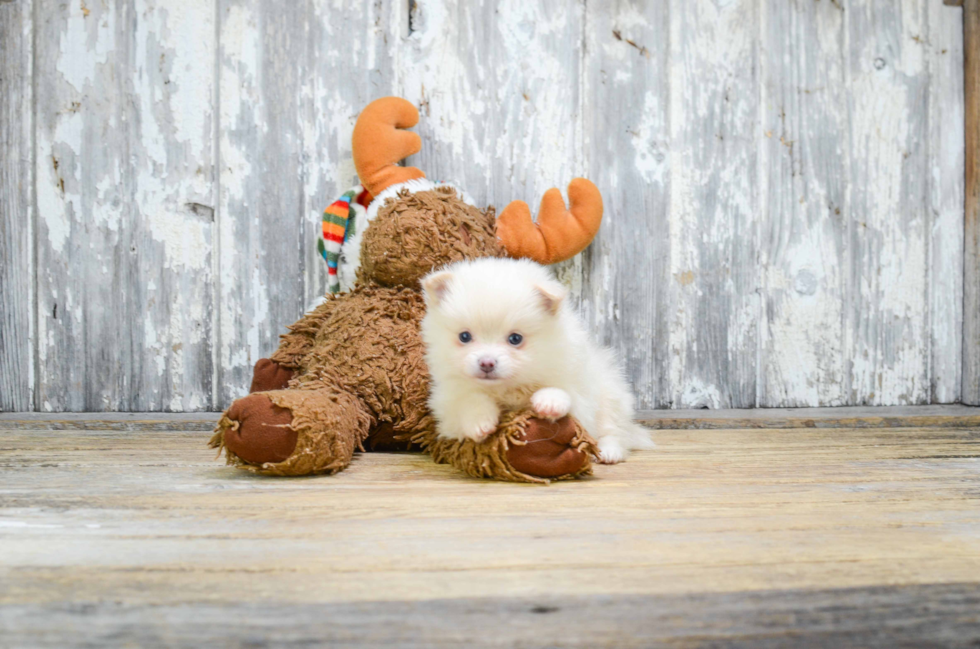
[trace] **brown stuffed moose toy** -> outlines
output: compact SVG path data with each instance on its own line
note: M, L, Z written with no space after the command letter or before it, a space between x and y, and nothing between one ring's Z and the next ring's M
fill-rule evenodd
M407 129L419 122L417 109L403 98L389 97L374 101L360 114L353 132L353 156L360 183L324 214L325 249L332 291L323 302L290 327L272 357L256 362L250 394L235 401L221 417L210 445L225 450L228 463L263 475L292 476L337 472L347 467L358 450L423 450L473 476L523 482L541 482L590 474L595 441L569 416L552 423L527 411L503 412L498 430L482 442L440 438L428 406L429 379L419 327L425 308L419 280L435 268L457 261L490 256L526 257L547 265L568 259L587 247L599 229L603 210L601 194L590 181L578 177L568 186L569 208L554 187L543 196L536 224L525 202L512 201L496 219L493 208L477 209L459 188L429 181L418 168L397 166L399 161L422 150L420 137ZM339 293L341 281L351 286Z

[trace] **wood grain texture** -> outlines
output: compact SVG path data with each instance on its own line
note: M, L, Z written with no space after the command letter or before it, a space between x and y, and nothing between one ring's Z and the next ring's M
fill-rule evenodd
M391 94L391 2L334 4L326 1L281 4L247 0L220 0L220 88L220 256L217 273L220 290L216 407L224 407L247 391L255 361L274 352L280 336L326 288L326 269L315 247L323 208L357 181L349 148L354 122L361 109L373 99Z
M211 266L213 205L212 124L214 9L212 2L182 0L158 4L152 0L66 3L38 0L36 87L37 266L39 371L37 405L41 410L207 410L211 408Z
M965 119L965 191L963 315L963 340L962 399L964 403L980 405L980 0L965 0L962 11L963 23L963 32Z
M302 639L336 619L326 637L348 645L384 637L432 645L462 632L495 646L540 641L535 632L559 633L546 613L568 624L568 638L601 639L612 645L654 638L747 641L765 631L771 641L803 633L861 635L871 644L891 638L885 628L941 642L975 636L980 565L980 492L976 429L888 428L875 430L776 430L660 431L657 450L637 454L623 465L597 467L595 478L540 487L468 479L417 454L360 454L349 469L338 476L275 481L216 465L204 432L156 432L3 430L0 452L0 622L13 646L137 644L186 644L193 628L199 645ZM411 636L423 613L433 635ZM494 619L497 633L479 635ZM440 622L463 625L450 632Z
M848 368L844 386L849 404L924 403L929 402L929 339L927 328L929 214L927 188L928 78L924 48L928 38L924 1L886 5L863 1L850 4L844 16L848 51L845 65L848 88L849 135L844 148L850 183L849 202L846 208L847 246L844 345Z
M963 11L926 0L854 3L764 0L567 3L559 9L539 0L473 3L450 0L375 3L143 0L92 3L4 2L4 49L4 75L5 137L4 196L3 320L1 408L49 410L209 410L223 407L246 390L254 361L274 350L278 337L324 289L325 268L314 250L320 210L355 180L348 141L357 112L378 95L401 94L420 106L423 152L413 161L435 179L457 181L481 206L521 199L535 206L546 189L583 174L597 181L606 198L606 221L593 247L557 269L598 337L623 356L641 408L701 408L914 404L980 400L980 355L978 235L963 232ZM25 45L38 43L34 78L25 78Z
M221 416L219 412L171 413L52 413L22 412L20 413L0 413L0 428L7 430L102 430L139 432L140 431L163 431L174 430L212 432Z
M637 595L441 599L429 601L362 602L233 604L202 602L191 605L136 605L102 602L84 606L0 606L0 622L8 631L12 647L61 648L70 640L94 647L112 647L127 641L137 641L140 647L188 648L268 644L293 647L504 647L634 647L669 646L731 648L805 647L832 649L848 646L893 648L931 646L969 649L980 639L980 625L976 612L980 602L980 584L967 583L821 590L783 590L667 596Z
M980 408L956 404L936 406L867 406L820 408L738 409L708 410L650 410L637 412L637 419L641 424L654 430L669 429L726 429L766 428L773 429L823 428L854 429L879 428L961 428L980 427ZM22 421L20 425L29 427L32 422Z
M721 429L768 428L772 429L817 428L861 429L866 428L957 428L980 427L980 408L956 404L932 406L891 406L818 408L691 410L666 409L637 411L637 421L652 429ZM0 430L97 430L138 432L175 430L192 431L212 431L221 413L0 413Z
M762 11L763 47L761 90L763 105L761 155L768 179L761 200L762 223L760 249L763 309L760 327L760 366L759 406L838 405L849 402L844 392L845 359L844 338L845 281L847 197L850 185L846 165L840 163L847 147L849 127L845 67L846 40L844 10L837 2L768 2Z
M32 86L33 48L33 0L0 3L0 411L24 411L33 409L34 385L33 331L34 319L34 225L32 160L33 156L33 90Z
M929 253L928 303L930 402L949 403L961 400L963 344L963 323L964 235L964 124L963 13L932 2L926 2L929 39L924 45L929 73L927 164L929 168L927 214L929 228L927 244Z
M560 9L550 3L515 0L481 4L456 0L414 0L405 18L408 28L396 51L395 84L398 93L419 105L421 120L418 130L424 143L421 153L407 162L422 169L432 179L453 182L465 190L479 207L493 205L499 212L512 200L524 200L535 215L542 196L549 188L558 187L564 195L568 183L576 176L589 175L583 148L583 109L591 97L583 92L585 1L579 0L563 4ZM555 271L570 287L575 303L589 307L582 293L583 266L587 264L587 254L556 266Z
M501 209L512 200L525 200L535 213L541 197L550 186L563 189L572 178L585 172L581 151L581 77L583 2L565 3L560 11L547 3L513 0L479 5L455 0L415 0L410 17L410 27L397 50L396 91L420 106L423 150L408 163L419 166L432 179L457 182L481 207L489 204Z
M670 2L670 119L671 141L670 172L670 349L669 368L673 407L748 407L757 405L758 355L760 310L758 248L760 217L757 207L764 170L760 170L759 27L761 0L740 0L726 3L681 0Z
M678 280L670 275L671 244L670 225L671 114L669 64L669 13L667 3L622 2L587 3L585 39L584 101L583 130L590 178L602 189L605 210L608 215L594 243L583 253L582 306L592 328L600 334L600 341L626 356L628 377L638 397L638 407L648 408L669 405L673 398L669 374L664 371L670 359L669 335L671 287Z

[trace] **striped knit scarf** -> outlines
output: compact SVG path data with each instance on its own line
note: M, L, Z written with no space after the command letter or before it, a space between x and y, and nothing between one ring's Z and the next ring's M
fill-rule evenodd
M358 203L358 199L365 190L361 185L357 185L346 192L324 210L322 218L322 239L318 239L318 250L325 260L327 265L329 279L328 290L331 294L340 292L340 286L338 274L338 266L342 244L354 235L356 216L365 210L364 206Z

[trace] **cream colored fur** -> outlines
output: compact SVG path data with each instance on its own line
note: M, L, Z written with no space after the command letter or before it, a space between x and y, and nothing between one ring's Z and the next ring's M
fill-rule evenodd
M481 440L496 428L501 409L531 407L542 417L557 419L571 413L597 441L603 463L624 461L631 450L653 447L648 431L633 421L633 398L613 353L591 341L581 321L565 298L566 291L545 267L526 260L488 258L457 263L427 276L422 282L428 309L421 327L432 381L430 407L437 420L440 437ZM471 337L467 343L459 338L464 331Z

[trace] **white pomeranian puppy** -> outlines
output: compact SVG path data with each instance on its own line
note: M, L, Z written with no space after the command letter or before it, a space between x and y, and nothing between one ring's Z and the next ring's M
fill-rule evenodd
M545 267L527 260L487 258L457 263L432 273L422 281L428 311L421 326L432 383L430 406L437 421L439 436L480 441L496 429L501 409L531 407L539 416L554 420L570 414L597 440L602 463L615 463L625 460L632 449L652 448L649 432L633 421L633 398L612 352L591 342L581 321L566 302L566 291Z

